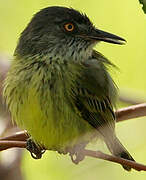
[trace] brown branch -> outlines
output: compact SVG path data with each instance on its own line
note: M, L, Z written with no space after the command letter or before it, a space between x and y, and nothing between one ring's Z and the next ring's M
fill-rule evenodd
M0 151L1 151L11 148L17 147L22 148L26 148L26 141L8 141L2 140L4 141L0 141Z
M125 120L136 118L146 116L146 103L141 104L135 105L120 109L115 112L116 114L117 123L118 122Z
M0 138L0 141L26 141L29 137L27 133L27 131L22 131L18 132L12 135L5 137Z
M106 154L100 151L94 151L88 150L84 150L83 152L85 156L89 156L95 158L101 159L109 161L123 165L125 165L129 166L134 169L138 171L142 171L140 170L146 171L146 165L145 165L132 161L121 158L111 155Z
M131 161L118 157L111 155L106 154L100 151L97 151L87 150L86 149L82 151L83 155L91 157L105 160L109 161L123 165L125 165L129 166L134 169L138 171L146 171L146 166L142 164L135 162ZM26 141L7 141L4 140L0 141L0 151L5 150L9 148L17 147L22 148L26 148Z

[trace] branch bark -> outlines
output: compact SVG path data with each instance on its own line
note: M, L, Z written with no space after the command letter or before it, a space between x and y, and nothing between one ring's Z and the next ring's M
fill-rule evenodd
M116 118L117 122L118 122L130 119L141 117L146 116L146 103L142 103L142 104L135 105L120 109L115 112L116 116Z
M84 150L83 152L85 156L94 157L92 158L97 158L109 161L123 165L127 165L134 169L138 171L146 171L146 165L145 165L132 161L121 158L111 155L106 154L100 151L94 151L88 150Z
M111 155L106 154L100 151L97 151L87 150L86 149L82 151L83 155L86 156L90 157L95 158L101 159L109 161L123 165L125 165L129 166L134 169L138 171L146 171L146 165L141 164L136 162L131 161L118 157ZM17 147L22 148L26 148L26 141L16 141L8 140L10 141L1 140L0 143L0 147L2 147L4 148L0 148L0 151L9 148Z

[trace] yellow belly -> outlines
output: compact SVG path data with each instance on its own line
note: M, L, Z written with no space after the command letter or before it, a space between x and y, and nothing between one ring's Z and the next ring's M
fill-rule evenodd
M48 149L57 150L61 150L68 146L72 146L77 143L85 140L89 140L92 136L93 129L87 122L82 119L75 113L69 109L68 105L64 103L64 107L60 107L65 109L66 110L62 112L64 113L56 113L52 107L51 103L47 103L45 104L41 107L38 96L38 94L33 91L31 91L30 90L28 98L23 99L23 104L19 104L18 107L18 112L16 117L15 118L17 124L24 129L26 129L34 140L39 143L43 145ZM50 99L46 99L46 101L50 101Z

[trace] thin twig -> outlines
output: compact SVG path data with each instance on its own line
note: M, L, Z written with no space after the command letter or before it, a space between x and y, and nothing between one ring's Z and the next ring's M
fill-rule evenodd
M5 137L0 138L0 141L25 141L29 138L29 134L28 136L27 131L20 131L12 135Z
M123 165L125 165L129 166L134 169L138 171L146 171L146 166L142 164L135 162L131 161L118 157L111 155L106 154L100 151L84 150L81 152L86 156L87 156L91 157L105 160L109 161ZM0 151L5 150L9 148L17 147L22 148L26 148L26 141L6 141L2 140L4 141L0 141Z
M84 150L83 152L85 156L87 156L91 157L105 160L109 161L123 165L125 165L129 166L134 169L138 171L142 171L140 170L146 171L146 165L141 164L133 161L128 160L118 157L111 155L106 154L100 151L94 151L88 150Z
M125 120L136 118L146 116L146 103L141 104L135 105L120 109L115 112L116 114L117 123L118 122Z
M26 141L6 141L2 140L4 141L0 141L0 151L6 150L7 149L16 147L21 148L26 148Z

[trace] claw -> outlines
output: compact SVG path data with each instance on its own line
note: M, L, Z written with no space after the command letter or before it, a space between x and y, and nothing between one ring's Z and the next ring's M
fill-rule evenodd
M44 149L33 141L32 139L28 139L27 142L27 144L26 149L30 152L32 157L35 159L41 159L43 153L44 154L45 153L45 149Z
M73 147L72 148L68 148L68 150L66 151L68 151L70 156L73 163L77 164L83 160L84 160L85 156L83 152L83 151L85 148L88 142L82 142L84 143L77 144Z
M80 152L70 153L69 154L73 163L77 164L82 161L85 157L85 155L81 152L83 151L78 151Z

